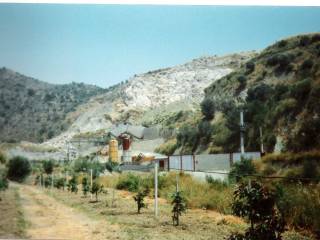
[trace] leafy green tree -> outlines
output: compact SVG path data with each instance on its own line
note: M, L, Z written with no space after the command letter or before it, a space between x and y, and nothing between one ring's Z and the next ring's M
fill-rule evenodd
M82 191L84 196L86 197L88 192L90 191L90 187L87 177L84 177L82 180Z
M198 125L198 134L200 139L206 144L210 142L212 133L213 133L213 128L210 122L208 121L201 121Z
M133 197L134 199L137 204L137 213L140 214L140 210L143 208L146 208L147 206L144 202L144 198L147 196L148 192L147 190L143 190L142 192L141 190Z
M52 174L54 166L54 164L53 160L47 160L43 161L43 168L46 174Z
M206 120L212 120L214 117L216 106L215 108L215 103L212 99L208 98L205 98L201 103L201 111L204 116Z
M232 206L233 213L237 216L247 218L250 224L250 226L243 235L238 233L232 234L227 240L281 240L282 238L281 234L285 231L285 223L281 215L277 209L276 204L276 195L267 188L260 183L256 181L252 181L251 183L242 183L238 186L234 192L234 200Z
M173 223L173 225L178 226L180 222L180 217L186 210L186 201L184 197L183 196L181 191L176 191L172 196L172 200L171 204L173 205L172 213L173 213L172 219Z
M90 192L95 195L96 199L96 202L98 202L98 194L102 192L103 192L104 188L105 187L101 184L100 184L96 181L95 180L92 184L92 187L90 188Z
M11 159L10 160L8 164L8 171L7 176L10 180L14 181L21 182L31 173L31 166L29 161L25 158L20 156L16 156Z

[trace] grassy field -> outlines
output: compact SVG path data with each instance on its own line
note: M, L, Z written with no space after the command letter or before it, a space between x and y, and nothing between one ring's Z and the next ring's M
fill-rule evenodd
M1 198L0 205L0 238L21 238L25 236L25 230L27 226L26 222L24 218L23 213L21 210L21 203L19 193L17 188L9 186L9 189L2 193L0 193Z
M69 193L65 191L55 190L45 190L48 195L53 197L66 205L84 212L90 216L97 219L105 219L112 224L119 226L121 231L125 234L123 239L158 239L163 240L173 239L171 240L182 239L188 240L195 239L224 239L229 236L232 232L243 231L247 226L244 221L236 217L229 215L224 215L214 211L198 209L189 209L186 214L183 214L181 218L181 225L177 227L172 226L171 213L171 205L164 199L160 198L159 203L160 207L159 212L159 217L155 219L153 211L153 199L147 197L146 201L148 205L148 209L143 209L141 214L137 214L136 206L132 196L135 194L125 191L108 189L108 193L99 195L99 202L91 203L89 197L83 198L80 193L76 194ZM284 234L284 240L308 240L312 238L303 237L294 232L288 232Z

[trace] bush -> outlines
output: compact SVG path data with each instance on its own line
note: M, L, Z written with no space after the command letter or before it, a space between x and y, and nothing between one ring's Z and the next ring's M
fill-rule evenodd
M123 190L127 190L131 192L137 192L139 188L141 181L141 177L137 176L138 175L134 175L130 173L126 175L121 175L121 176L116 186L117 189Z
M31 166L29 161L25 158L20 156L16 156L16 157L11 158L8 164L8 173L7 175L9 179L13 181L22 182L31 172Z
M247 73L248 74L252 73L255 69L255 65L254 62L250 61L246 63L246 67Z
M277 191L277 205L280 211L284 217L287 223L291 228L311 230L316 236L316 239L319 239L320 235L320 189L319 185L305 185L299 184L289 185L277 184L275 187Z
M307 46L310 42L310 38L307 36L303 36L300 38L299 45L302 46Z
M320 34L316 34L312 36L311 41L312 43L320 41Z
M208 98L205 98L201 103L201 111L205 118L205 119L210 120L214 118L215 110L215 104L213 100Z
M105 166L107 170L111 173L115 171L118 172L120 172L119 168L119 164L116 162L114 162L110 160L108 162L107 161Z
M155 153L156 152L169 156L173 154L174 154L174 153L178 146L177 145L177 140L175 139L171 139L166 142L162 144L157 148L155 149Z
M313 66L314 62L310 59L306 59L301 65L301 70L304 71L310 70Z
M183 125L179 130L178 134L177 135L177 145L180 146L188 146L192 148L191 151L193 152L198 144L198 134L197 129L189 125Z
M283 238L281 236L285 229L285 223L281 215L277 210L276 205L276 198L274 193L260 183L256 181L252 181L252 184L242 183L238 186L234 192L234 201L232 205L232 209L234 214L240 217L245 217L250 221L250 226L244 234L234 234L227 239L232 240L280 240Z
M241 86L245 84L247 80L247 78L245 76L241 75L240 76L239 75L237 79Z
M281 48L287 46L287 43L289 43L285 40L281 40L280 42L279 40L278 46Z
M51 174L53 172L54 164L53 160L45 160L43 163L43 168L46 174Z
M236 180L234 181L238 182L244 177L246 177L246 175L255 174L256 172L256 170L254 164L253 164L251 159L246 159L242 157L241 158L240 162L238 162L234 163L229 174L229 179L232 181Z

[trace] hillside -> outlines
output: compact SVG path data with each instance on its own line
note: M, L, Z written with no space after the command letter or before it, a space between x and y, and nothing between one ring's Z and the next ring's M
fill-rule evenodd
M219 151L239 151L239 116L240 108L244 109L245 127L245 148L249 151L260 151L260 138L259 127L262 127L264 147L267 152L284 150L289 151L302 151L320 148L320 139L318 134L320 130L319 106L320 98L320 34L309 34L283 39L268 47L237 70L223 77L205 89L205 97L202 108L204 113L212 108L216 111L215 117L211 120L205 116L194 124L196 130L182 128L177 138L179 147L184 151L193 144L196 148L186 151L201 151L206 149L212 152ZM199 134L205 127L207 130L205 139Z
M53 137L66 130L74 120L75 116L68 116L68 114L75 111L78 106L88 101L91 97L106 91L95 86L74 83L61 85L56 85L43 82L23 75L6 68L0 68L0 141L14 142L24 140L36 142L40 142Z
M233 54L224 56L202 57L181 65L169 68L152 71L146 73L135 75L126 81L111 88L105 93L92 98L90 101L78 107L74 113L79 116L72 124L69 129L45 144L56 147L63 147L67 141L71 139L75 135L106 130L113 124L127 122L134 124L146 124L150 125L157 124L173 114L185 109L192 109L199 104L204 95L203 90L211 83L231 72L256 54L255 52L244 52L246 53Z

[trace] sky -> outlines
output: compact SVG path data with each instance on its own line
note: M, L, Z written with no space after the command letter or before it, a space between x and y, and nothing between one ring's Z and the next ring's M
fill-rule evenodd
M22 4L0 4L0 67L4 66L23 74L43 81L59 84L75 82L82 82L107 87L126 80L134 75L156 69L182 64L195 58L211 55L222 55L230 53L252 50L260 50L280 39L299 34L313 32L320 32L320 7L271 7L193 6L104 5Z

